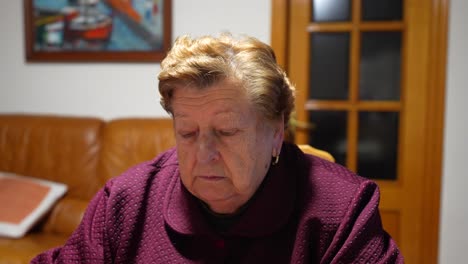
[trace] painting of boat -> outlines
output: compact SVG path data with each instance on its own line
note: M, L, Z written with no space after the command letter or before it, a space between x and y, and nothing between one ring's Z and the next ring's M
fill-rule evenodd
M32 52L50 52L54 53L61 52L77 52L96 51L112 53L139 52L157 52L162 51L170 45L170 31L168 25L170 16L166 13L170 6L170 0L24 0L31 7L28 15L32 16L33 40L31 46Z

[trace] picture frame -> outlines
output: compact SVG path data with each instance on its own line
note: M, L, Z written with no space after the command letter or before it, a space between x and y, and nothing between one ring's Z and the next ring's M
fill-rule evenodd
M24 0L24 8L26 62L160 62L165 56L171 45L172 17L171 0Z

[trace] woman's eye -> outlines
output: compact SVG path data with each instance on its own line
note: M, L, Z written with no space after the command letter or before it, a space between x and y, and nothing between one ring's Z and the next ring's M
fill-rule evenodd
M218 131L219 135L224 136L232 136L236 134L237 133L237 129L229 129L227 130L220 130Z
M193 137L194 136L196 132L181 132L179 133L181 137L186 139L189 138Z

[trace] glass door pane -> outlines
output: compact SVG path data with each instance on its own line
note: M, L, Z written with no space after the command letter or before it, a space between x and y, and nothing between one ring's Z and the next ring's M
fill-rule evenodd
M310 35L310 86L309 99L336 100L345 100L348 98L349 76L349 42L350 38L349 33L314 33Z
M366 21L373 20L402 20L403 15L402 0L362 0L362 20Z
M393 100L398 101L400 98L401 65L401 32L365 32L361 34L361 45L360 72L359 95L361 100Z
M345 21L349 21L351 16L350 0L312 0L312 22L332 22Z
M359 112L359 123L358 150L357 148L358 158L357 171L360 175L368 178L394 180L397 178L397 154L398 138L399 116L398 112Z
M347 147L347 111L311 111L309 115L309 122L312 127L309 137L309 145L319 148L328 152L335 158L336 162L344 166L346 165Z

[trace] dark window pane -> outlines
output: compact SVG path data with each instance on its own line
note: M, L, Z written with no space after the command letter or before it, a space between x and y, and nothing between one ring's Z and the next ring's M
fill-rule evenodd
M402 0L362 0L362 20L402 20L403 15L402 6Z
M349 33L312 33L310 37L310 60L311 64L310 69L310 99L337 100L345 100L348 98L349 46Z
M401 32L366 32L362 34L361 58L360 63L360 100L394 100L398 101L400 97L400 84L401 62Z
M312 0L312 22L325 22L346 21L350 21L350 0Z
M395 180L397 177L397 157L398 135L399 114L396 112L361 112L359 115L359 128L358 151L358 165L357 170L359 174L365 177L373 179L390 179Z
M334 157L337 163L344 165L346 164L347 140L347 112L343 111L312 111L309 115L309 121L313 126L309 136L309 144L314 147L327 151Z

